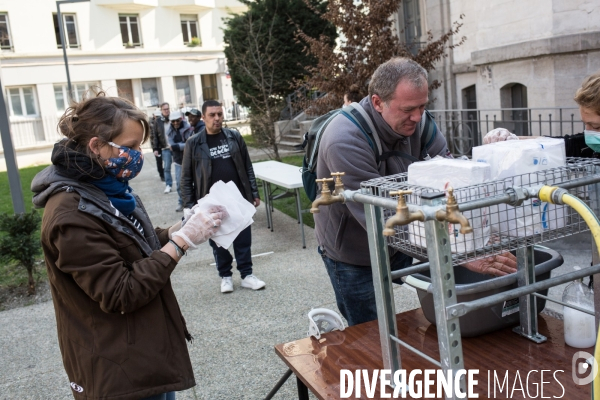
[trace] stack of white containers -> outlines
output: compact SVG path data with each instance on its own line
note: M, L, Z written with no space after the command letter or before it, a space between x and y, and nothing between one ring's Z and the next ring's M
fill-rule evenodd
M535 139L499 142L481 146L473 147L473 161L490 164L491 170L491 180L503 180L508 178L513 183L508 186L525 186L534 184L543 183L536 173L551 168L562 167L566 166L566 157L564 139L540 138ZM492 232L504 235L522 237L541 233L546 230L564 227L565 223L565 206L549 204L536 199L526 201L522 206L516 207L502 205L491 207L490 212L492 227Z
M469 160L437 158L429 161L414 163L409 166L407 184L431 188L444 191L451 187L458 189L487 182L490 180L490 166L484 163L479 163ZM452 251L460 253L472 251L477 248L481 248L489 239L490 231L489 211L486 207L463 213L468 220L474 231L470 234L464 235L460 233L460 225L450 223L448 227ZM422 248L426 248L424 222L414 222L409 225L409 239L411 243ZM457 203L464 202L478 195L478 189L454 191Z

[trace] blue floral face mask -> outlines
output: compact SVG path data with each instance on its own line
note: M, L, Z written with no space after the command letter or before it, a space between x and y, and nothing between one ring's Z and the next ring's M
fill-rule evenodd
M593 131L589 130L584 130L584 136L586 145L594 151L600 153L600 132Z
M143 166L143 155L141 151L136 150L123 146L118 145L112 142L108 142L109 145L119 149L119 156L106 159L104 159L104 167L107 172L108 173L116 177L117 181L126 182L136 177L140 173Z

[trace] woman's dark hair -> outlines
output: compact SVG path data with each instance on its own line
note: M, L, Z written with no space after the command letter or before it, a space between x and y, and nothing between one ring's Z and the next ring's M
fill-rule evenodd
M349 89L345 94L347 99L351 102L359 102L361 101L363 96L361 96L359 86L356 84L352 84Z
M122 133L124 124L127 119L139 121L142 125L144 130L143 143L148 139L150 130L146 115L131 102L123 98L106 96L106 93L99 88L93 87L84 95L84 99L80 103L72 102L60 119L58 125L58 131L74 143L77 150L86 154L92 156L88 144L92 138L97 137L101 140L101 145L106 144Z

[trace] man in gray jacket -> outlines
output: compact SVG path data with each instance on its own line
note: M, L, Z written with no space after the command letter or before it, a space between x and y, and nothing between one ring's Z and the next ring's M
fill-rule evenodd
M338 307L350 326L373 320L377 317L365 218L363 204L350 202L346 204L336 203L320 208L320 213L314 214L316 235L319 246L318 250L322 257L335 292ZM428 99L427 71L411 59L394 58L379 66L371 78L368 95L359 103L369 116L380 138L383 152L398 151L422 160L420 133L420 124ZM317 164L317 177L330 177L332 172L346 172L343 180L346 189L355 190L360 188L360 183L378 177L405 172L411 162L408 158L393 156L377 165L375 155L363 133L347 118L340 114L329 123L321 139ZM479 272L500 275L516 271L516 264L502 256L474 262L466 267ZM440 156L451 157L445 138L438 132L427 150L430 157ZM392 271L403 268L412 264L412 258L405 254L390 249L390 260Z

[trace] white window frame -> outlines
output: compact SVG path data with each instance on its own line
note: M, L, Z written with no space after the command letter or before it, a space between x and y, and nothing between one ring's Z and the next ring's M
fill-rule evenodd
M120 14L118 15L119 19L119 23L121 26L122 22L120 20L121 17L126 17L126 23L127 27L128 35L133 47L142 47L143 43L143 40L141 30L141 26L140 21L139 14ZM131 41L132 39L132 34L130 18L136 18L137 24L136 22L137 27L138 35L140 42L138 43L134 43ZM127 46L127 43L123 43L123 46Z
M77 18L75 13L61 13L62 19L63 35L65 42L65 47L73 49L81 49L81 44L80 39L78 33L78 27ZM75 45L71 45L68 38L67 29L66 30L67 25L66 18L68 16L73 16L73 22L75 29L75 34L77 43ZM61 44L57 44L57 48L62 48ZM58 18L57 13L52 14ZM60 24L58 28L60 29Z
M178 96L177 79L175 78L187 78L188 86L190 94L190 102L185 102L183 103L184 107L186 106L190 106L194 105L193 79L193 77L188 75L184 75L180 76L174 76L173 78L173 82L175 90L175 95L176 103L175 105L178 109L181 103Z
M7 50L12 51L13 49L12 34L11 30L10 25L8 14L7 12L0 12L0 15L4 15L5 16L7 29L8 35L9 47L1 47L0 49L3 50Z
M68 106L69 99L68 92L68 86L65 82L60 84L55 84L53 85L55 97L55 103L58 113L63 113ZM73 96L73 100L77 102L81 101L77 89L77 85L84 85L84 91L89 90L91 86L99 86L99 82L74 82L72 84ZM56 91L55 91L58 86L60 86L62 90L63 97L65 105L65 108L61 110L56 103Z
M184 45L189 45L187 44L191 43L192 37L191 31L190 22L192 22L196 24L197 37L199 40L201 44L202 42L200 36L200 27L198 21L197 15L191 14L182 14L181 13L180 18L181 23L186 23L187 30L188 36L188 41L183 40Z
M142 92L141 101L143 107L160 107L161 101L160 103L160 98L159 83L157 78L141 78L140 80L141 94ZM155 104L145 104L144 93L145 95L143 81L146 79L153 79L155 83L156 87L157 95L157 103Z
M14 118L26 118L39 117L39 110L37 102L37 97L36 93L35 86L15 86L11 87L6 87L6 94L8 101L9 106L10 116ZM20 97L21 107L25 114L27 113L27 109L24 97L23 90L25 88L32 88L33 104L35 110L35 114L15 115L13 110L12 97L10 93L10 90L18 89Z

